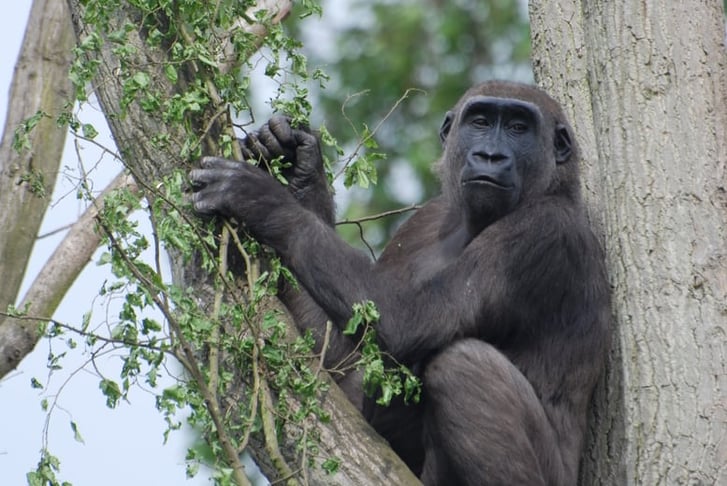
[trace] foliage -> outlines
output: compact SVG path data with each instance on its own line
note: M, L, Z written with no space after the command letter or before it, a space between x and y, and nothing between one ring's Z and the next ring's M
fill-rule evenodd
M344 147L355 146L369 134L358 126L379 127L372 138L375 148L362 151L386 154L385 160L376 154L379 184L366 191L354 191L355 197L344 209L346 219L356 219L413 203L419 203L433 195L438 185L431 168L440 153L438 129L446 112L466 89L476 82L495 77L527 81L531 80L529 32L525 2L462 0L447 2L431 0L405 0L394 2L387 0L330 0L327 13L339 8L342 19L330 42L307 42L304 47L311 63L325 64L332 81L326 89L318 93L317 114L327 126L336 128L333 134ZM402 218L389 218L368 223L367 237L377 250L389 239ZM324 16L325 26L315 24L316 18L306 19L300 35L305 37L307 32L330 32L333 27ZM345 236L352 241L359 237L357 227L342 227Z
M41 453L41 458L35 471L28 473L27 478L29 486L70 486L70 483L63 481L59 481L56 477L56 472L58 472L60 468L60 461L54 456L44 449Z
M376 339L375 323L379 320L380 316L374 302L368 301L353 305L353 313L343 333L354 337L363 329L363 334L361 350L361 361L364 366L363 384L365 393L369 396L378 395L376 402L380 405L387 406L391 403L392 398L403 393L405 401L419 402L421 392L421 382L407 367L397 363L393 373L386 361L394 361L391 356L386 356L381 352Z
M107 331L93 326L90 312L77 324L50 321L45 336L66 346L62 352L53 347L48 360L49 370L61 369L66 354L78 349L89 356L86 366L98 373L100 390L109 408L118 407L136 386L156 390L156 405L168 425L167 435L180 427L179 411L189 411L188 422L198 430L205 443L189 450L187 474L194 475L200 461L210 462L217 484L247 484L238 456L257 435L281 477L291 477L293 470L315 466L334 473L339 463L336 457L320 456L316 424L329 420L318 400L325 387L310 335L294 336L277 309L269 304L280 279L291 276L273 255L225 221L201 221L191 215L185 193L187 164L205 152L240 158L236 138L246 127L232 120L254 119L248 102L253 64L249 56L259 48L260 38L244 28L252 22L264 25L268 32L261 61L277 92L270 106L306 123L311 109L308 87L312 82L321 88L327 77L319 70L310 71L300 43L263 13L249 10L255 2L230 0L210 2L158 0L84 0L82 17L88 29L76 48L71 75L79 102L87 101L100 66L99 54L111 48L120 65L115 74L124 89L118 111L106 116L125 118L140 112L184 133L179 170L144 188L144 200L126 189L109 195L96 220L107 250L98 263L109 266L114 277L99 290L100 296L118 295L124 300L116 323ZM372 331L362 341L362 360L371 393L379 386L384 402L401 393L415 400L419 382L401 365L390 375ZM210 275L210 296L200 295L200 289L183 288L163 278L161 259L164 250L180 261L193 261ZM340 170L348 185L376 183L373 162L379 158L371 129L361 131L359 146L369 152L349 159ZM46 447L36 470L28 474L32 484L58 484L59 462ZM98 131L69 112L60 117L78 138L93 140ZM301 464L286 464L276 443L283 433L297 442ZM97 357L111 353L122 358L119 376L107 376L93 365ZM159 52L158 65L139 61L138 35L145 46ZM154 231L149 236L128 216L132 211L147 215ZM298 2L298 16L305 17L320 10L313 1ZM131 10L138 23L117 24L116 12ZM90 184L83 180L77 191L79 199L94 200ZM157 133L152 140L160 151L169 147L168 133ZM321 138L341 156L343 151L323 127ZM236 281L230 265L246 269L246 281ZM185 370L181 380L168 371L174 361ZM55 399L42 404L50 415L57 407ZM77 423L70 423L75 439L83 441ZM45 114L37 114L20 133L26 132ZM366 326L374 323L370 310L363 313ZM172 385L161 385L163 376L174 380ZM271 162L270 171L279 174L280 167ZM42 382L34 378L31 385L42 388ZM212 312L203 304L214 301ZM354 317L364 310L354 309Z
M42 111L38 111L33 115L28 118L19 126L15 130L12 145L14 150L18 152L32 149L31 148L30 140L28 135L37 125L42 119L49 116L48 114Z

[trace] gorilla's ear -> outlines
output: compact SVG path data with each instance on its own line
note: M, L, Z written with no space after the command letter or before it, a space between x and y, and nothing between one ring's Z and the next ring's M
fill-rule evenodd
M555 159L557 164L561 164L569 160L572 154L572 143L570 134L567 126L561 123L557 123L556 125L554 141Z
M454 116L453 111L448 111L445 116L445 118L441 126L439 134L442 145L445 145L446 139L448 135L451 128Z

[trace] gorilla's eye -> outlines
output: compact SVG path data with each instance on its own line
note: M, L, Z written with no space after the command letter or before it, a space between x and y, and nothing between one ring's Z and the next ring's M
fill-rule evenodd
M471 120L471 124L476 127L479 128L487 128L491 126L490 122L486 117L482 116L476 116Z
M520 134L525 133L528 129L528 125L525 123L521 122L517 121L519 122L514 122L509 125L509 130L516 134Z

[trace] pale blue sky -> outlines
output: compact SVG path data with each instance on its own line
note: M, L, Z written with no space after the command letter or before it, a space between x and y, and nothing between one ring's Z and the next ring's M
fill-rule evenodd
M185 478L184 457L191 435L178 432L172 433L169 445L162 445L165 424L155 409L153 395L139 389L132 390L129 404L123 403L115 410L109 410L98 388L99 376L85 371L77 371L89 356L81 352L82 343L64 363L64 369L49 376L46 366L50 343L44 339L17 369L0 382L0 486L21 486L27 484L25 474L37 465L44 438L43 430L47 425L50 451L61 460L60 479L78 486L159 486L174 485L193 486L211 484L207 478L199 476L192 481ZM59 321L75 324L81 323L83 314L92 308L95 326L113 322L118 311L118 301L107 302L98 297L98 291L109 272L91 262L73 285L54 317ZM5 2L0 22L0 119L4 125L10 84L32 0ZM64 149L63 169L53 196L53 203L43 223L42 234L73 223L85 208L75 197L76 179L79 173L79 158L70 136ZM325 16L308 29L309 42L323 50L341 24L350 20L344 0L326 1ZM100 191L120 170L119 164L90 144L81 144L80 151L84 171L90 171L95 189ZM23 291L64 236L63 232L39 240L35 245ZM256 118L263 121L271 112L263 101L273 97L275 89L260 72L255 79L256 92L255 107ZM81 112L82 121L92 123L101 132L97 140L109 147L113 147L101 111L92 104ZM105 355L94 362L111 378L118 377L119 358ZM48 424L39 402L44 398L53 401L58 394L58 405ZM84 440L83 444L76 442L70 426L71 420L76 423ZM30 388L31 378L36 378L48 388L41 391ZM58 353L67 350L57 339L53 344L53 352ZM340 207L347 196L347 192L340 190L338 194Z
M164 421L155 410L153 395L135 389L130 396L130 404L122 403L117 410L109 410L98 388L98 377L82 370L68 379L88 357L79 352L82 344L64 364L64 370L49 377L45 364L50 344L43 340L33 353L25 359L17 369L0 382L0 484L4 486L20 486L26 484L25 474L36 466L43 443L43 429L47 424L50 450L61 460L60 479L72 482L75 486L178 485L210 484L202 477L190 482L185 479L184 464L187 437L181 433L173 433L169 445L163 446ZM32 1L23 1L5 2L0 20L0 35L3 47L0 51L0 119L4 123L11 79ZM94 305L94 320L100 323L106 320L107 304L97 297L98 290L106 276L106 270L91 263L67 295L55 318L70 323L79 323L83 313ZM53 197L54 205L46 216L41 234L72 222L83 209L75 198L72 181L59 176L59 184ZM35 275L64 234L41 239L35 246L29 274ZM111 159L101 159L95 172L96 186L100 190L120 169ZM58 405L48 425L39 401L45 397L52 402L59 390ZM96 360L112 376L119 363L119 359L111 356ZM75 151L70 145L65 151L64 164L75 170L79 164ZM83 147L84 164L94 165L101 157L90 147ZM74 440L69 421L76 421L85 443L79 443ZM88 120L97 125L103 124L103 118L92 109L86 111ZM32 376L48 386L48 390L40 391L29 387ZM62 343L56 343L53 348L56 353L64 351ZM113 320L116 311L110 310L108 320Z

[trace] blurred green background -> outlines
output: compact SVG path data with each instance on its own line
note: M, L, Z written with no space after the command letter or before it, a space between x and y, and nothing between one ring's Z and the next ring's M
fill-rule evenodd
M381 124L376 132L377 152L385 154L385 159L376 162L379 183L366 189L356 188L344 190L341 181L336 182L338 219L354 219L422 202L438 192L438 184L431 168L441 152L438 131L445 114L468 87L475 83L494 78L531 82L532 78L529 60L530 47L527 5L525 1L427 0L329 0L323 3L324 16L299 19L294 15L285 22L285 28L296 30L295 35L302 41L311 70L320 67L331 77L323 90L311 85L311 98L313 102L313 126L325 125L348 154L356 146L365 127L372 130ZM366 222L363 226L367 243L378 252L407 214ZM358 226L342 225L338 228L350 242L362 246ZM407 93L406 98L397 107L397 102Z

